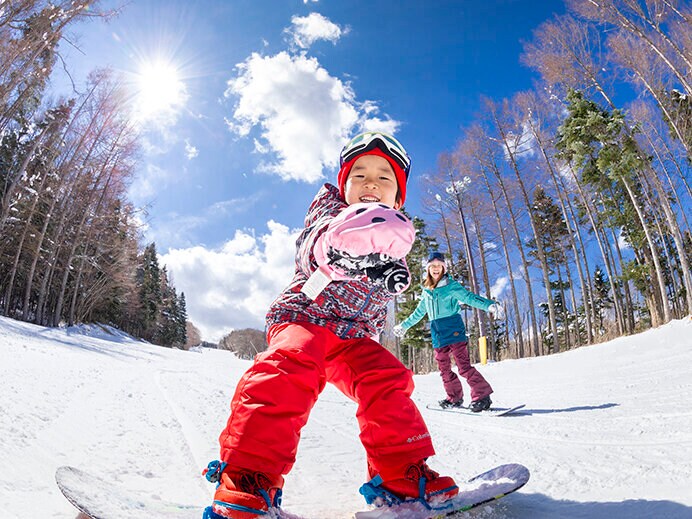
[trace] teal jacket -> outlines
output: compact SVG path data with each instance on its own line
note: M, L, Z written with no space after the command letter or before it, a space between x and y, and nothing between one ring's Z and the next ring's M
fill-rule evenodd
M466 329L460 313L460 305L465 304L485 311L496 302L478 295L465 288L462 284L445 274L434 289L423 288L421 298L416 308L410 316L401 323L402 328L407 329L418 323L426 314L431 322L431 331L433 347L438 348L459 342L467 342Z

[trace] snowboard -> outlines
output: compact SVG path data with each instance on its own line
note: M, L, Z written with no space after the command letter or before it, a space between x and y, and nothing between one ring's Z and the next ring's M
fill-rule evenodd
M60 490L70 503L83 514L92 519L149 519L159 517L165 517L173 519L201 519L204 507L200 506L186 505L157 500L141 494L131 493L120 487L114 482L108 482L97 476L71 466L63 466L56 469L55 479Z
M63 466L56 470L55 479L60 490L70 503L80 512L89 519L147 519L157 518L178 519L201 519L205 506L180 504L146 496L144 492L132 492L97 476L71 466ZM392 507L385 507L355 513L355 519L436 519L471 509L502 497L521 488L529 480L529 471L521 465L509 464L500 466L474 477L460 487L459 495L452 499L438 504L432 509L428 509L421 503L407 503ZM277 519L302 519L284 510L272 510L268 516Z
M530 474L527 468L519 464L504 464L471 478L465 483L459 485L459 494L452 499L441 502L430 508L419 502L404 503L396 506L377 508L369 511L355 513L355 519L440 519L473 509L499 499L523 487L529 480Z
M164 519L201 519L208 503L203 506L177 503L154 498L141 491L130 491L113 482L108 482L98 476L70 466L61 466L56 471L55 477L58 487L67 499L81 514L78 519ZM299 516L283 510L273 509L266 517L273 519L304 519Z
M525 407L526 404L522 404L507 408L501 407L491 407L490 409L478 412L473 412L470 408L465 406L461 407L453 407L443 408L438 405L428 404L425 408L437 411L448 412L459 414L479 416L496 416L494 417L504 416L515 412Z

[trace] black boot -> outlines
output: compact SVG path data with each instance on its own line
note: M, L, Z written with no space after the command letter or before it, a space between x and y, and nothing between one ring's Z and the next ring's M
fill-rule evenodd
M454 402L448 398L443 400L439 401L438 405L442 408L444 409L449 408L458 408L463 407L463 398L459 400Z
M478 400L471 402L469 409L473 412L479 412L490 409L492 402L489 396L486 396Z

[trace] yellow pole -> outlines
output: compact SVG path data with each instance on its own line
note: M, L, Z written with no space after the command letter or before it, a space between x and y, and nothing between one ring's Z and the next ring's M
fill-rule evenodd
M487 363L487 340L485 336L481 336L480 338L479 336L479 348L480 360L481 364L486 365Z

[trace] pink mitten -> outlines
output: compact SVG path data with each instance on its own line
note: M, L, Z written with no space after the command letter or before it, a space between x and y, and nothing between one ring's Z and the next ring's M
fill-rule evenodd
M411 249L415 238L415 228L409 219L398 211L383 204L373 203L357 203L349 206L333 219L326 231L317 239L313 252L318 265L334 280L352 279L367 275L368 269L385 265L404 258Z

